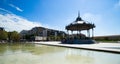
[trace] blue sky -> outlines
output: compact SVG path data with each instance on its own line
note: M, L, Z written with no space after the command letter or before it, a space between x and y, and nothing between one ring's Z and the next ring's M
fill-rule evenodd
M2 20L0 19L1 24L1 26L5 26L7 31L14 30L21 31L23 29L30 29L35 26L42 26L55 29L61 30L65 31L65 26L72 22L76 19L79 10L80 12L80 14L83 20L90 22L95 23L96 26L95 31L95 36L110 35L116 35L120 34L120 28L119 30L120 20L120 0L0 0L0 10L8 12L12 12L10 13L6 13L6 15L3 15L1 14L0 18L3 18L2 19ZM7 20L5 20L3 19L7 18ZM20 30L17 29L20 28ZM87 32L82 32L85 33ZM4 12L0 12L2 13ZM11 22L11 26L10 24ZM14 19L15 18L17 19ZM8 22L5 22L6 21ZM26 25L27 24L29 25ZM15 27L16 26L18 27Z

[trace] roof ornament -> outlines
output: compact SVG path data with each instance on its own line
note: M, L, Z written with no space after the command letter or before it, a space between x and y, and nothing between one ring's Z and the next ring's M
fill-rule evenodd
M80 17L80 11L78 11L78 17Z
M78 10L78 16L75 21L75 22L82 21L82 18L80 16L80 12Z

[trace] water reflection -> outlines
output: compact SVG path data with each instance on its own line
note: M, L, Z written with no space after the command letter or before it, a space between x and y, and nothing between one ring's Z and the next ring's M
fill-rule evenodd
M94 58L90 57L89 54L91 52L87 52L83 54L84 51L76 49L74 49L68 48L70 49L66 49L66 58L69 62L69 64L79 64L77 63L86 64L94 64Z
M6 52L6 46L8 45L4 44L0 44L0 55L4 54L5 50Z
M36 55L42 54L46 54L46 51L48 53L52 53L59 52L65 49L57 47L55 47L48 46L33 44L1 44L0 47L0 54L3 54L7 52L7 53L10 52L8 53L12 52L10 53L14 52L13 53L20 51L26 53L24 52L28 52Z
M77 49L69 48L59 47L53 46L49 46L34 44L0 44L0 64L120 64L120 54L115 54L109 53L99 52L87 50Z
M70 63L68 64L79 64L77 63L86 64L120 64L120 60L119 62L120 58L120 54L107 53L103 52L94 51L86 50L78 49L66 48L66 55L65 53L66 58Z

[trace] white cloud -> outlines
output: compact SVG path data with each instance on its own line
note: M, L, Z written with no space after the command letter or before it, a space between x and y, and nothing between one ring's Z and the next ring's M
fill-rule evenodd
M5 11L7 13L13 13L5 9L1 8L0 7L0 11Z
M16 6L12 4L9 4L10 6L21 12L23 11L23 10Z
M0 27L4 27L6 29L4 30L11 31L16 31L20 32L22 30L29 30L33 28L34 27L40 26L43 27L51 29L59 29L59 28L52 25L52 26L48 24L42 24L38 22L33 21L35 22L31 21L30 21L22 17L18 16L7 10L2 8L0 8Z
M37 26L41 26L41 24L39 23L30 21L21 17L17 16L13 14L6 14L4 15L0 14L0 27L5 27L5 30L10 31L15 31L13 30L20 32L22 30L29 30L34 27Z

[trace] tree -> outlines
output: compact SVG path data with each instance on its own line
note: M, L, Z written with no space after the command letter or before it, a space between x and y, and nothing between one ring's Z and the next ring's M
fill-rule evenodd
M0 30L0 40L7 40L8 36L6 31L2 30Z
M9 41L10 40L15 41L19 41L20 40L20 36L18 32L14 31L12 32L8 32Z

